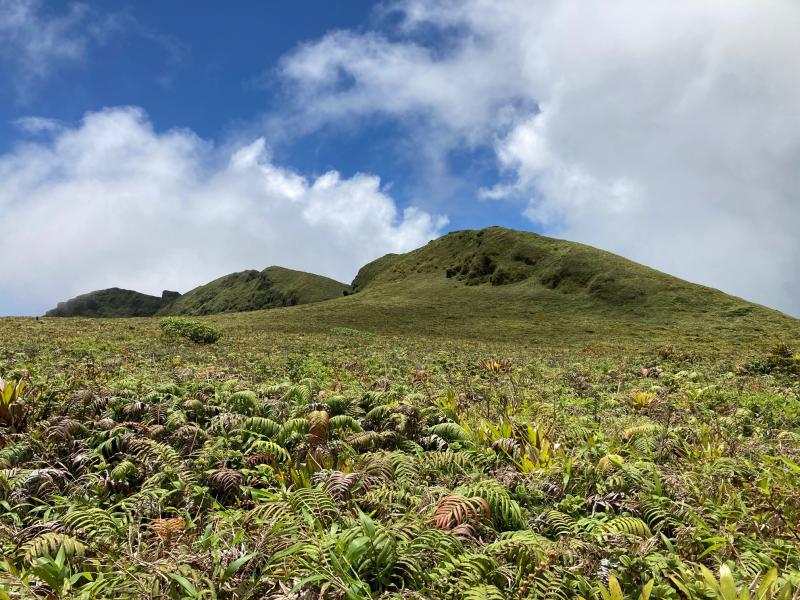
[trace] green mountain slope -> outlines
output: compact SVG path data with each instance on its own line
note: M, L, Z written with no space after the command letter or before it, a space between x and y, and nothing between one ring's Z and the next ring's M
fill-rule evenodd
M162 297L152 296L134 291L117 288L110 288L84 294L58 304L57 307L47 312L45 316L62 317L122 317L151 316L164 306L169 304L179 294L165 291Z
M351 287L326 277L279 267L273 266L260 271L249 270L227 275L190 291L158 313L164 315L205 315L218 313L248 311L312 303L342 297Z
M555 344L601 339L612 341L623 336L644 341L686 339L723 344L728 340L749 343L772 343L776 339L800 339L800 321L778 312L703 286L695 285L617 256L585 245L497 227L482 230L453 232L405 255L387 255L363 267L353 281L353 295L314 305L248 315L237 322L226 320L228 327L270 327L293 331L329 331L331 327L348 327L386 334L418 334L459 338Z

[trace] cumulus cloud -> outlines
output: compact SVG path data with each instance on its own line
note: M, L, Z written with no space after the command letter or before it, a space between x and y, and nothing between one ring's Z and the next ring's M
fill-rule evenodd
M412 207L401 211L382 188L378 177L361 173L347 179L332 171L311 179L271 162L265 140L260 138L226 153L187 130L156 131L139 108L115 108L88 114L78 126L56 129L49 140L21 144L0 158L0 210L5 228L0 240L0 314L40 312L71 295L114 285L157 294L163 289L187 290L228 272L274 264L311 271L349 282L360 265L385 253L407 251L435 237L447 221Z
M367 33L335 32L299 48L284 59L280 72L304 109L297 118L311 128L339 119L359 119L377 114L421 125L435 143L487 145L493 148L504 178L481 193L486 199L523 201L525 215L545 232L603 247L669 272L800 315L800 203L794 182L800 158L800 38L800 4L792 0L757 2L750 0L654 0L597 0L407 1L393 5L400 27Z

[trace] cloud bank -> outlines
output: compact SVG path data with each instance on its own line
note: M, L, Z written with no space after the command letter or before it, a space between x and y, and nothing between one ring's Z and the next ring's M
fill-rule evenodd
M157 294L164 288L184 291L228 272L277 264L349 281L361 265L383 254L410 250L437 236L447 220L412 207L401 211L382 189L378 177L362 174L343 179L335 170L310 179L271 162L264 138L225 152L187 130L155 131L142 109L114 108L87 114L77 127L28 120L22 125L52 135L44 141L21 144L0 158L0 210L5 228L0 239L0 314L39 314L59 301L85 291L116 286Z
M656 0L645 3L635 0L463 0L408 1L391 6L401 25L386 30L361 33L340 30L299 48L284 59L280 72L300 111L294 118L309 129L340 120L356 121L377 115L400 120L429 136L430 144L452 148L465 144L491 146L504 177L481 194L488 201L522 201L525 216L548 233L596 245L674 274L800 315L800 199L795 182L800 161L800 6L795 0L756 2L749 0Z

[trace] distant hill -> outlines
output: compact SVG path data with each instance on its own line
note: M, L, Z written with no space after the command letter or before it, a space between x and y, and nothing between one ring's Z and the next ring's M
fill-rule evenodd
M197 288L157 309L156 315L207 315L245 311L253 312L213 317L223 326L234 329L327 333L338 326L387 335L406 334L529 344L572 345L590 341L648 345L683 341L710 345L725 353L731 343L747 346L769 345L778 340L800 340L800 320L708 287L693 284L610 253L586 245L498 227L479 230L455 231L406 254L388 254L362 267L350 286L324 277L277 267L233 273ZM95 309L65 311L86 316L148 315L159 299L130 292L130 303L122 302L119 290L101 311L103 290L71 301L80 305L93 298Z
M226 275L188 292L158 313L165 315L205 315L219 313L248 311L307 304L340 297L350 290L350 286L326 277L276 266L271 266L262 271L250 270Z
M704 286L693 284L593 247L521 231L492 227L484 229L452 232L410 253L386 255L364 266L352 282L352 295L314 305L248 315L246 321L229 322L230 326L279 328L290 331L329 331L331 327L346 327L388 334L418 333L425 335L556 344L595 338L641 340L688 338L723 345L730 339L768 343L785 338L800 339L800 321L784 314Z
M162 297L149 295L130 290L115 288L110 288L84 294L58 304L57 307L47 312L45 316L58 317L136 317L151 316L181 295L176 292L163 291Z

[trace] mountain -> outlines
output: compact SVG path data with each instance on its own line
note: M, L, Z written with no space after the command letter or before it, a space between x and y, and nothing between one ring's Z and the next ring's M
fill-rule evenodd
M188 292L171 304L159 311L159 315L206 315L218 313L248 311L313 303L341 297L350 290L350 286L326 277L276 266L271 266L262 271L250 270L229 274Z
M115 288L110 288L84 294L58 304L57 307L47 312L45 316L58 317L140 317L151 316L164 307L169 305L180 295L176 292L164 291L161 297L149 295L130 290Z
M333 327L346 327L386 334L418 333L425 335L551 344L586 339L605 339L612 342L622 336L645 343L660 339L706 340L724 347L726 340L771 342L786 337L800 339L800 322L781 313L704 286L693 284L593 247L521 231L492 227L483 230L455 231L407 254L389 254L362 267L353 281L351 295L323 303L249 315L244 322L225 321L231 326L263 327L293 331L328 331Z
M766 346L781 340L800 342L800 320L708 287L693 284L613 254L585 245L495 226L481 230L455 231L406 254L388 254L362 267L350 286L320 276L277 267L229 274L158 307L156 315L209 315L224 328L247 330L251 336L263 332L329 333L333 328L347 328L385 335L412 335L567 347L584 343L618 345L620 341L646 346L687 342L687 347L702 344L725 354L731 346ZM80 309L53 313L92 316L135 316L151 314L158 298L114 289L111 300L101 301L108 290L73 299ZM215 314L250 311L244 314ZM278 307L282 310L259 310Z

